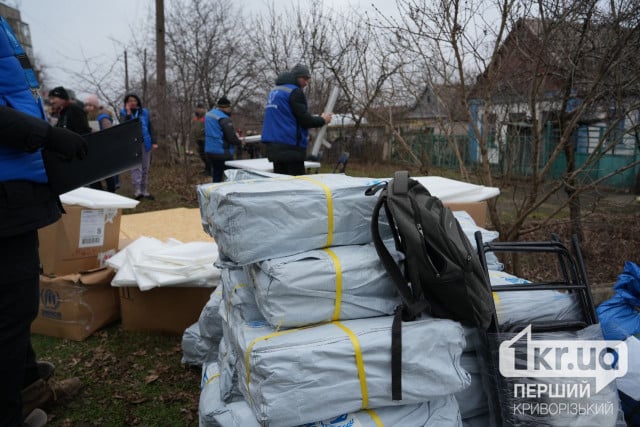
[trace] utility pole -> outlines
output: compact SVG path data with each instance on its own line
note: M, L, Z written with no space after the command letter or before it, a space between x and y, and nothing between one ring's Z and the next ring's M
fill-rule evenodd
M124 53L124 59L125 79L125 93L129 93L129 85L128 66L128 60L127 51L125 48Z
M166 137L167 126L166 89L166 70L165 47L165 27L164 4L164 0L156 0L156 61L156 65L158 104L158 122L159 138L162 142ZM165 147L165 144L160 145Z

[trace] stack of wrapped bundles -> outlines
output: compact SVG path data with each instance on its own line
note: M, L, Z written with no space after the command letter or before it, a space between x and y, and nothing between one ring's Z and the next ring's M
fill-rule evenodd
M206 401L208 425L249 425L291 426L334 421L346 426L352 420L360 425L447 426L461 425L460 411L454 395L470 385L470 376L460 363L465 344L465 331L458 322L426 317L403 325L402 356L403 401L391 400L391 335L392 313L400 301L370 242L370 216L377 198L364 196L364 192L375 180L337 175L316 175L312 177L288 177L201 185L198 189L203 226L215 239L221 253L216 266L222 267L222 301L219 310L223 325L217 368L221 404L214 408ZM248 408L254 423L246 421Z

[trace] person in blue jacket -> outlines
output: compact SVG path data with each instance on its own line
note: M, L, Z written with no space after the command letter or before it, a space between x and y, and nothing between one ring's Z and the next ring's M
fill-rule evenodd
M231 103L227 97L223 96L218 100L216 108L211 109L205 116L205 152L210 161L212 176L212 182L221 182L225 168L225 161L233 159L237 147L242 147L242 142L236 132L230 116L232 110Z
M269 94L265 108L265 113L261 137L262 142L266 145L266 153L268 158L274 165L274 173L293 175L303 175L305 171L304 164L308 142L308 129L321 127L330 122L332 117L332 113L324 113L320 115L311 115L308 111L307 101L303 89L308 85L311 75L308 67L302 64L298 64L289 71L280 74L276 80L276 85Z
M151 162L151 152L159 146L156 143L148 109L142 107L142 103L140 99L136 94L131 93L124 96L124 106L120 112L120 122L122 122L139 118L142 126L144 145L142 149L142 161L140 166L131 171L131 177L134 190L134 197L138 200L147 199L154 200L154 196L151 195L148 190L149 173Z
M53 374L53 364L37 362L31 343L30 327L38 312L40 263L38 248L38 229L55 222L61 217L61 202L50 188L42 154L43 150L49 150L62 158L83 158L87 152L87 144L83 137L65 128L53 128L47 121L36 77L25 53L5 19L0 16L0 109L0 272L0 379L0 426L8 426L39 425L46 421L46 414L38 408L24 415L22 396L23 390Z

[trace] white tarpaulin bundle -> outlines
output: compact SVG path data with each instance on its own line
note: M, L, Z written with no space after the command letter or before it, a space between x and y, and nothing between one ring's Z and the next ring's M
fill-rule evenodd
M391 400L391 327L393 316L382 317L335 322L304 328L277 331L265 322L246 322L233 325L231 339L237 350L239 386L246 400L250 403L259 421L272 426L288 426L313 422L333 414L355 412L361 409L420 403L457 392L470 385L470 376L460 365L461 354L465 345L463 329L459 323L448 320L429 318L402 323L402 379L403 401Z
M199 317L198 321L186 329L182 338L182 345L183 355L181 363L192 365L204 365L209 362L217 360L218 356L217 352L220 340L223 335L222 320L219 313L219 308L222 301L222 290L219 286L212 293L209 300L203 309Z
M222 297L222 303L220 304L219 315L230 326L233 322L231 315L235 313L239 317L239 321L264 320L264 318L259 310L255 300L254 287L244 268L222 268L221 273ZM236 310L232 310L235 306Z
M376 181L369 178L356 178L338 174L318 174L319 175L207 184L198 186L198 195L204 230L214 237L219 249L222 260L244 265L264 260L331 246L363 244L371 242L370 219L377 197L365 196L364 191Z
M286 257L272 259L248 266L251 278L255 287L255 298L260 310L267 321L273 326L294 327L335 320L343 320L391 315L400 302L394 284L380 261L373 244L334 247L310 251ZM398 261L402 254L392 250L393 255Z

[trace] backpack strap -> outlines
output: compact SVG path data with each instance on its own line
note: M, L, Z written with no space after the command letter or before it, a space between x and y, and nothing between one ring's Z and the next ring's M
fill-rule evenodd
M402 380L401 376L402 356L402 343L401 326L403 320L413 320L421 312L431 308L427 300L415 301L414 295L400 269L381 239L379 228L379 211L384 207L397 248L400 248L400 242L390 210L386 202L386 195L381 193L373 210L371 222L371 233L373 242L379 257L387 272L390 276L404 303L396 308L392 325L391 354L391 370L392 400L402 400ZM408 179L404 186L408 188ZM402 188L402 182L398 187Z

